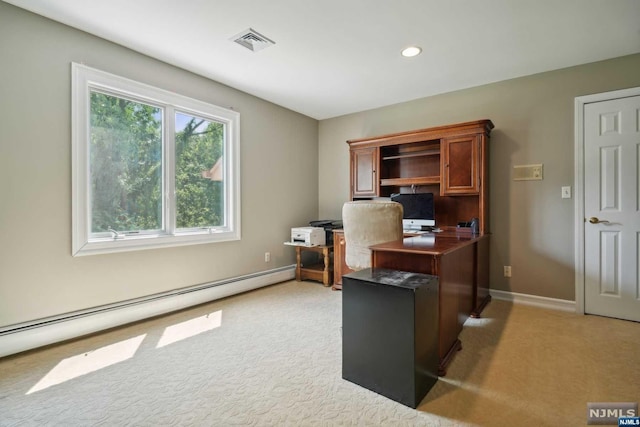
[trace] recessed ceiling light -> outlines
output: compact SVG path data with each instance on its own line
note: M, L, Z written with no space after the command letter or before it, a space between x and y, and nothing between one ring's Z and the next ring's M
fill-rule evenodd
M405 57L412 57L416 56L420 54L422 50L420 47L415 46L411 46L402 50L401 54Z

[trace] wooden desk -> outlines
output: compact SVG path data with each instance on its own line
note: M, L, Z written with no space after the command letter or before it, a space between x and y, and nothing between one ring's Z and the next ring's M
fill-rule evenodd
M461 343L458 337L464 323L469 316L478 317L483 309L490 300L488 279L489 235L473 236L467 233L443 232L406 238L401 241L394 241L372 246L372 267L383 268L436 275L439 279L439 375L444 376L449 363L457 351L461 349Z
M333 229L334 237L333 239L334 243L334 263L333 268L334 274L332 290L342 290L342 276L349 273L354 272L347 265L345 259L346 244L343 229ZM417 234L409 235L405 233L405 237L411 237L419 235Z

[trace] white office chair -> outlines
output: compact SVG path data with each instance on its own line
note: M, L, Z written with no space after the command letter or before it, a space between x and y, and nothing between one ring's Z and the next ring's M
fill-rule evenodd
M402 225L403 211L402 205L396 202L386 201L375 201L367 200L347 202L343 206L342 215L345 243L345 262L350 269L357 271L371 266L371 253L369 246L390 241L403 239L403 229Z

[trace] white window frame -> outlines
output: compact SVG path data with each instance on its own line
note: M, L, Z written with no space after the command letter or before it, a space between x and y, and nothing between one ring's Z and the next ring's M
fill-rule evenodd
M217 106L72 62L72 255L77 256L219 242L241 239L240 226L240 163L239 159L240 117L238 112ZM164 110L163 149L163 178L165 231L155 233L125 233L114 236L96 237L91 235L90 162L89 152L90 114L90 95L91 89L160 107ZM226 225L219 227L175 230L175 190L174 186L175 166L175 142L173 136L176 111L189 114L223 123L225 127L224 156L225 213Z

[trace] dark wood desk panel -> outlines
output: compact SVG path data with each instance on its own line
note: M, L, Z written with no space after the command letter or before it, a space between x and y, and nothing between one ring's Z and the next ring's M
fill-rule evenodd
M489 271L489 262L490 238L478 240L476 247L477 249L477 275L474 299L474 309L471 313L471 317L479 318L486 305L491 301Z
M479 315L486 302L479 308L477 301L483 299L484 292L488 292L488 283L483 283L487 288L479 291L478 286L489 266L480 265L488 262L488 236L458 235L454 233L442 233L434 235L424 235L372 246L372 265L376 268L384 268L430 274L439 276L439 352L440 360L439 375L445 375L447 366L457 351L461 349L461 343L458 336L466 319L473 314Z
M333 265L334 276L332 288L334 290L342 290L342 276L353 271L347 266L345 258L346 244L345 245L344 231L341 229L337 229L333 231L334 235L334 267Z

